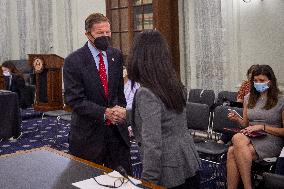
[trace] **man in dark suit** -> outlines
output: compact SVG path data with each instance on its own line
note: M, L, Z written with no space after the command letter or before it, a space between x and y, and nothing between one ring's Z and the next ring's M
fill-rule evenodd
M111 35L109 19L99 13L95 13L88 16L85 22L85 28L88 41L83 47L72 53L65 59L63 70L63 74L65 90L65 98L66 102L72 109L72 114L71 129L69 137L70 151L73 155L92 161L99 164L103 164L108 167L115 169L120 165L124 167L128 173L130 173L129 158L129 144L128 131L125 122L126 111L125 110L126 102L123 89L123 78L122 74L123 66L123 61L121 52L114 48L109 47L109 42Z

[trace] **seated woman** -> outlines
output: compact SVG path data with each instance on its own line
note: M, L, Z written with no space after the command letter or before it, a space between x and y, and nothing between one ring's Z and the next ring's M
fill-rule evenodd
M9 61L6 61L1 65L3 74L5 77L5 89L10 91L15 92L18 94L19 104L21 108L26 108L26 104L24 96L25 82L25 81L22 74L16 67L13 63Z
M246 77L247 75L247 80L243 81L237 95L237 102L243 103L244 101L244 97L250 92L251 86L250 82L252 73L253 70L256 65L252 65L247 71ZM226 143L225 144L231 141L233 135L229 133L223 133L221 137L217 142L222 144Z
M199 188L200 184L199 173L199 158L191 136L187 128L186 111L186 97L183 86L174 71L167 43L163 36L157 30L149 30L138 34L135 39L132 51L130 55L127 69L130 79L134 82L138 82L141 86L137 91L134 98L133 115L134 119L132 124L135 137L141 145L140 149L143 168L142 175L143 179L168 188L182 189L185 188Z
M284 130L283 126L284 122L284 97L280 95L277 85L277 80L271 67L267 65L257 65L252 72L250 95L245 96L244 103L243 120L239 116L232 112L227 115L231 120L238 121L241 125L245 127L241 132L233 136L232 141L232 145L229 149L227 155L227 183L228 189L236 189L241 178L245 189L249 189L252 188L251 175L251 169L252 161L269 157L274 157L279 155L284 143L283 139L284 135ZM266 132L266 136L252 138L250 137L251 133L257 131L262 131Z

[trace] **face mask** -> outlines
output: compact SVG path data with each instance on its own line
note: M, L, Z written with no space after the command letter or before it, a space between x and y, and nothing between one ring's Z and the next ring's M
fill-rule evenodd
M4 70L3 75L8 77L12 75L11 74L9 71L5 71Z
M269 90L268 82L264 83L258 83L254 82L254 86L257 91L260 92L265 92L268 88Z
M95 47L99 50L104 51L108 50L107 49L110 45L110 37L108 36L100 36L102 37L95 38L94 43Z

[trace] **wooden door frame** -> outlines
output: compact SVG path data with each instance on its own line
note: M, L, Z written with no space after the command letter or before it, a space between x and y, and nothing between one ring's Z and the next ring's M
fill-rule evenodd
M178 0L153 0L153 6L154 28L158 30L163 34L167 41L169 45L170 51L172 56L172 60L173 66L178 76L180 77L180 62L179 39L179 29L178 6ZM128 0L128 25L129 37L128 35L129 43L129 47L131 47L134 36L133 27L133 16L132 0ZM110 1L112 0L105 0L106 4L106 15L111 21L111 17L110 8L111 8Z

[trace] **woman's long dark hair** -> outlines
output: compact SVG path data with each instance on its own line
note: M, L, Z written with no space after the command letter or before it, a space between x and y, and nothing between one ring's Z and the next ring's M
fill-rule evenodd
M5 61L1 66L9 69L11 73L12 74L16 75L22 78L23 78L23 75L21 71L19 71L13 63L14 62L9 61Z
M265 75L270 81L269 89L267 91L267 100L265 105L263 108L267 110L268 110L274 107L278 102L278 96L280 92L280 91L277 85L277 80L274 73L272 69L269 65L257 65L253 68L252 75L250 82L251 83L251 87L248 104L248 108L254 108L258 99L260 98L260 94L254 87L254 77L260 75Z
M163 36L159 32L155 30L147 30L137 35L134 40L133 46L128 59L127 70L129 79L133 82L138 82L143 86L150 89L156 96L158 96L169 110L174 110L178 112L182 112L185 106L186 102L186 98L183 90L184 88L181 82L178 78L173 68L171 61L171 57L167 43Z

